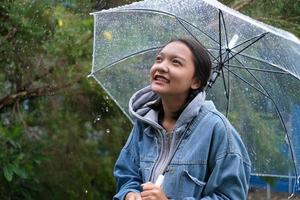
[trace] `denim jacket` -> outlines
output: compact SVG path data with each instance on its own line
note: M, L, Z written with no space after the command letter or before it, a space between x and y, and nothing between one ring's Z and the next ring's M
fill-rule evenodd
M167 135L165 131L157 122L157 112L149 108L149 104L155 102L159 97L151 91L148 86L134 95L130 101L130 112L135 118L135 124L125 145L121 151L118 159L115 165L114 174L117 184L117 193L113 199L116 200L123 200L128 192L141 192L141 184L150 181L154 182L159 172L165 171L165 177L162 187L164 192L168 199L185 200L222 200L246 200L251 169L249 157L242 141L239 135L226 118L217 110L212 102L204 100L205 94L199 94L184 110L177 121L173 132L171 142L167 142Z

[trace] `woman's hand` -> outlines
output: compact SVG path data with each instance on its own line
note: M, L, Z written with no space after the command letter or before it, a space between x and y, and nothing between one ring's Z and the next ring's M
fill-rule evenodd
M154 184L150 182L148 182L143 184L142 185L143 192L142 190L141 194L142 200L168 200L161 188L161 187Z
M142 200L140 193L132 192L130 192L126 194L125 200Z

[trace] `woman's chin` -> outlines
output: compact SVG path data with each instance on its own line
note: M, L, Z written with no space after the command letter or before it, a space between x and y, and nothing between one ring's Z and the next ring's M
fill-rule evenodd
M151 90L155 93L159 94L159 95L164 93L165 92L163 88L156 85L151 85Z

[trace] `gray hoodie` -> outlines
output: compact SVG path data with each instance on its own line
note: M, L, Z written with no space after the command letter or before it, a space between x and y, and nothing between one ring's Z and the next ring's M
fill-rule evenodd
M157 135L160 146L160 154L158 159L151 173L149 181L153 182L157 179L158 175L164 173L172 157L179 145L185 131L188 125L198 114L201 107L205 101L205 92L198 93L196 97L188 104L181 114L176 122L175 127L171 133L167 133L165 129L158 123L158 111L152 109L150 105L155 103L160 100L159 96L151 90L151 86L148 86L136 92L131 98L129 102L129 111L133 118L140 120L145 123L154 128L155 132Z

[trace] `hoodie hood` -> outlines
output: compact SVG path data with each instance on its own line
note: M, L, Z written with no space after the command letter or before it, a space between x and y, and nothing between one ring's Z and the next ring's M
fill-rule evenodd
M164 128L158 124L158 111L151 108L151 106L161 100L160 99L159 95L155 93L151 90L151 86L150 85L136 92L131 98L129 102L129 112L132 117L138 120L140 120L154 127L160 129ZM186 107L181 114L175 124L175 129L180 127L188 123L196 116L197 116L201 107L205 101L205 96L206 96L205 92L200 92Z

